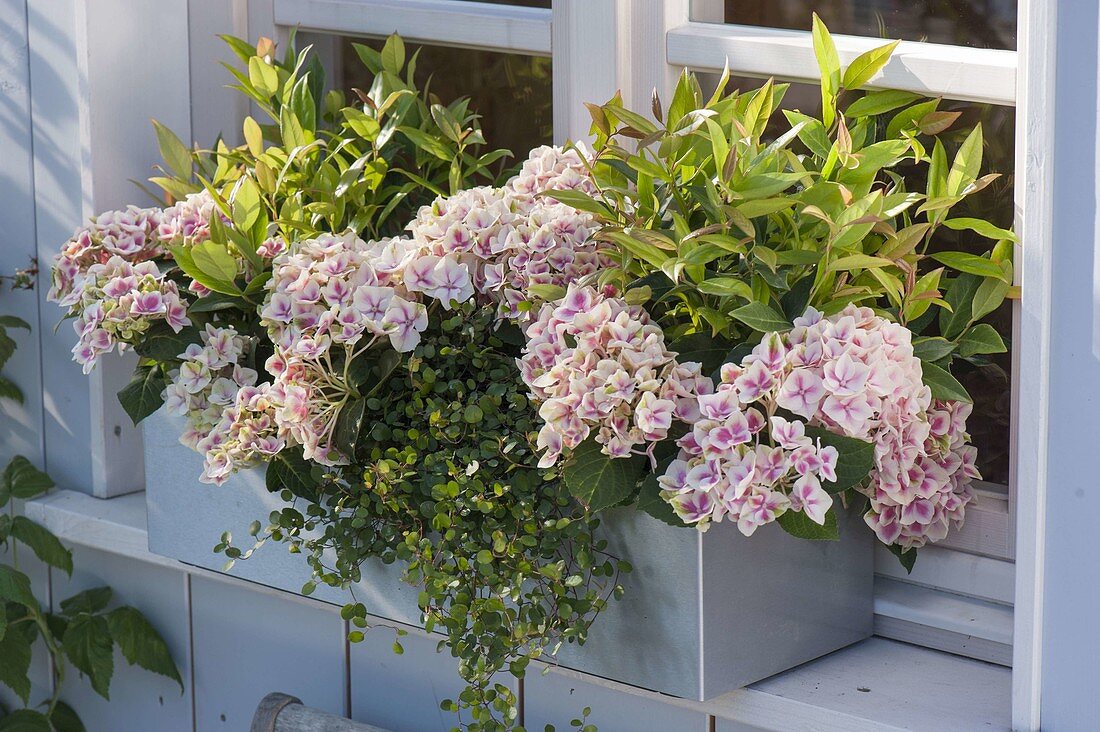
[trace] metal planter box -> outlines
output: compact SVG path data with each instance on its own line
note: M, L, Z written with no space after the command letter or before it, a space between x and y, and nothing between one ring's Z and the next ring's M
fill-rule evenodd
M609 511L603 524L613 554L630 562L635 570L622 580L627 593L598 617L584 646L564 645L556 661L562 666L679 697L705 701L869 637L872 632L872 536L857 515L842 516L840 542L810 542L792 538L775 525L767 525L746 539L731 524L719 524L703 535L693 529L668 526L634 509ZM241 549L249 547L248 526L254 519L264 521L281 500L265 489L262 468L239 474L221 487L199 484L202 458L177 442L182 423L160 411L145 421L145 440L149 543L152 552L220 572L226 559L211 552L224 530L231 531ZM417 591L400 580L400 568L373 562L363 567L364 580L352 591L374 616L418 625ZM298 592L310 576L303 558L269 545L233 567L229 574L288 591ZM349 600L348 593L320 586L313 597L339 605Z

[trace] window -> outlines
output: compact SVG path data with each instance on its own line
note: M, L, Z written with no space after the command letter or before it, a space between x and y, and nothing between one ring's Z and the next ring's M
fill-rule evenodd
M904 89L944 99L944 106L962 111L970 120L981 119L986 132L986 167L1005 175L978 200L999 225L1011 224L1015 191L1017 62L1015 49L1017 0L658 0L646 3L612 0L249 0L247 36L276 36L295 26L326 40L331 62L348 52L348 37L379 38L396 31L423 50L424 68L431 64L441 96L478 95L478 107L485 111L489 141L520 153L537 142L584 137L590 125L582 101L604 101L619 89L633 109L646 110L654 87L667 99L681 67L717 73L727 64L734 76L794 82L786 103L808 111L819 101L817 90L807 86L819 77L808 28L810 12L817 11L833 31L843 64L883 42L883 37L904 39L874 86ZM972 370L964 379L978 401L970 425L987 480L979 489L979 503L967 512L967 526L936 546L923 549L913 574L908 576L884 549L877 561L877 627L879 634L1003 664L1011 663L1014 584L1014 489L1010 449L1013 398L1019 379L1008 356ZM511 123L502 117L516 98L533 101L534 115L526 100ZM1015 320L1011 306L993 315L1001 327ZM350 64L347 73L335 75L342 86L355 86Z

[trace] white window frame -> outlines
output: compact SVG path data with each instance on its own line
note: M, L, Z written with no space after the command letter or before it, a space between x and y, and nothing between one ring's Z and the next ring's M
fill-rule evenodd
M1053 201L1049 189L1053 125L1047 120L1053 96L1052 48L1058 34L1053 2L1020 0L1018 52L908 42L900 43L891 61L870 84L961 100L1017 106L1017 227L1027 245L1017 253L1017 278L1028 282L1027 297L1017 306L1013 412L1037 415L1012 427L1013 442L1037 447L1013 454L1010 494L984 492L977 507L969 511L967 528L936 547L924 550L913 575L905 575L884 551L876 564L881 588L876 606L880 634L1013 666L1013 726L1020 729L1038 729L1042 635L1041 608L1045 515L1047 352L1050 335L1050 253ZM627 104L645 110L654 88L667 100L682 66L718 72L727 62L732 73L813 82L818 76L809 32L707 23L691 20L691 0L554 0L552 10L447 0L236 0L229 11L236 32L252 38L265 34L280 39L290 27L335 34L382 35L397 31L411 40L553 57L554 130L557 141L586 137L589 119L580 101L602 101L620 89ZM840 34L834 37L843 63L882 41ZM715 18L721 2L696 0L697 16ZM194 33L192 58L210 58L194 44L217 43ZM192 126L196 133L210 126L193 113ZM192 7L212 6L217 0L190 0ZM979 617L984 629L975 633L970 617ZM205 76L192 73L193 94ZM946 609L937 614L926 609L937 604ZM1017 482L1029 488L1017 495Z

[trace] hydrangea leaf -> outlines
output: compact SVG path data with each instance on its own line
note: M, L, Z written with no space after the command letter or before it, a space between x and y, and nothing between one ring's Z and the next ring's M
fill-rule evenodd
M130 417L135 427L147 417L157 411L164 402L163 395L166 383L162 370L156 366L139 368L130 383L117 393L120 404Z
M839 532L835 508L831 508L825 515L825 522L822 526L815 522L804 513L800 511L789 510L778 517L777 522L783 530L796 538L819 541L834 541L839 540Z
M575 449L563 468L563 479L570 493L592 511L596 512L615 505L629 498L635 490L644 470L645 462L643 457L634 455L626 458L612 458L602 452L602 446L591 436Z

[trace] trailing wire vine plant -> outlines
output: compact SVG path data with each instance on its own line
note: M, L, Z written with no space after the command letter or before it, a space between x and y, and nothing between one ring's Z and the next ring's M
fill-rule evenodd
M267 470L268 487L290 501L305 499L305 511L293 505L275 512L258 541L277 540L306 555L315 577L303 590L310 594L318 583L353 590L365 561L401 562L405 581L418 588L425 630L441 632L467 686L457 698L443 701L442 708L469 717L468 730L511 730L518 722L517 699L511 688L497 679L501 671L522 679L531 661L551 655L564 643L583 643L593 621L612 596L622 592L618 576L631 567L608 554L606 540L598 537L599 522L569 493L556 470L539 469L533 440L540 423L515 364L520 334L510 328L497 329L493 308L467 304L448 314L436 306L421 344L390 376L363 394L350 411L360 416L346 423L344 451L355 459L340 468L322 468L284 450ZM350 640L361 641L368 622L366 605L354 601L343 608L343 617L355 626ZM232 559L248 555L225 536L218 549Z
M44 607L35 595L30 576L20 569L20 547L29 550L43 563L70 576L73 570L72 554L49 529L17 512L17 502L36 498L54 487L54 482L26 458L16 454L0 474L0 545L7 550L7 561L0 564L0 683L12 690L25 707L8 711L0 703L0 731L39 732L83 732L85 728L77 712L61 699L70 668L87 677L96 693L108 700L116 647L127 662L174 680L183 692L183 681L163 638L138 609L120 604L111 609L112 589L105 586L86 590L61 601L56 612ZM31 707L32 684L30 674L34 646L39 640L50 657L50 696ZM8 328L30 329L30 325L15 316L0 316L0 369L15 352L16 343L7 333ZM0 396L21 404L24 396L17 386L6 378L0 379Z

